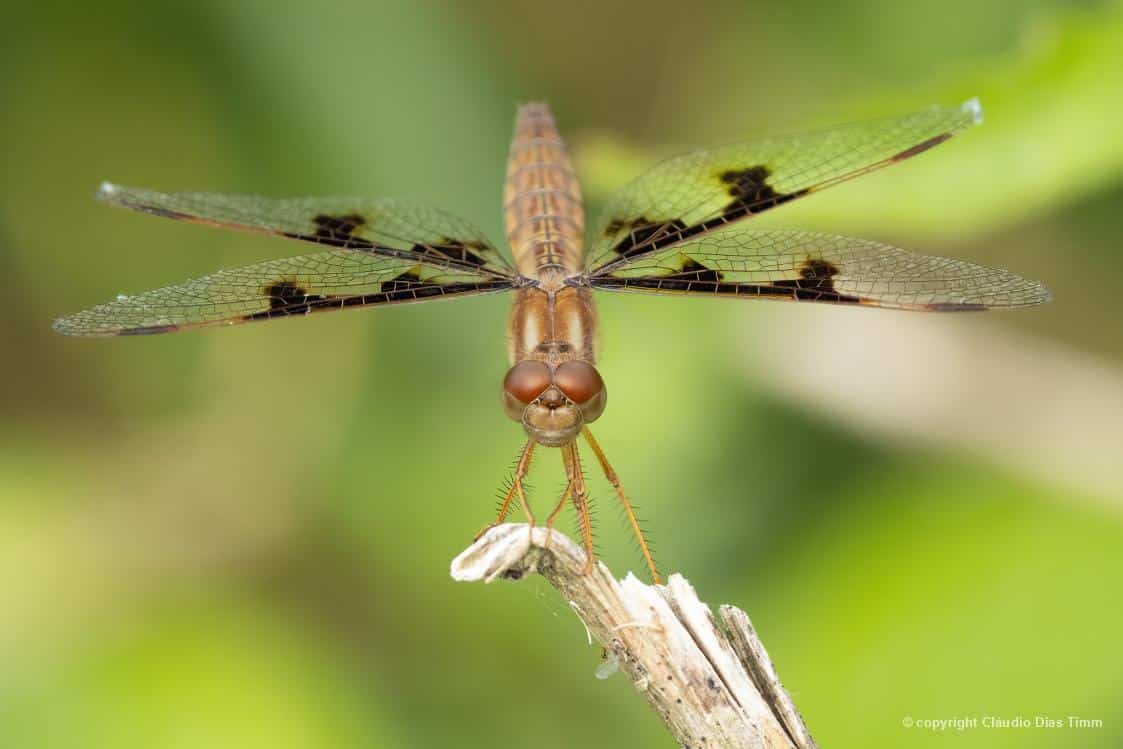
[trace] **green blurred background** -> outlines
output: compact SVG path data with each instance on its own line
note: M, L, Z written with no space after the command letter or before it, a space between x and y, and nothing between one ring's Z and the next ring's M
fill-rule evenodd
M0 38L0 268L7 305L0 418L0 747L670 747L674 744L625 679L595 680L599 654L556 594L538 580L485 587L451 583L447 563L492 516L492 494L519 449L522 430L505 419L496 396L505 367L503 297L351 313L177 336L88 341L52 335L53 316L212 270L303 250L282 241L154 220L97 205L91 193L103 178L166 190L406 197L449 208L501 239L500 192L514 109L521 100L548 99L573 146L593 216L611 189L669 150L899 113L980 95L987 124L921 158L762 217L762 222L853 233L1011 269L1051 286L1055 303L1022 313L949 316L623 296L602 299L602 368L612 399L598 436L648 520L665 571L684 571L710 603L732 602L748 610L823 747L1123 747L1123 299L1119 239L1123 224L1123 11L1117 3L947 0L935 4L675 2L243 2L106 3L6 3ZM1101 729L924 731L902 720L989 715L1102 719ZM642 569L602 479L593 478L603 556L616 572ZM539 507L562 487L561 462L549 453L533 474Z

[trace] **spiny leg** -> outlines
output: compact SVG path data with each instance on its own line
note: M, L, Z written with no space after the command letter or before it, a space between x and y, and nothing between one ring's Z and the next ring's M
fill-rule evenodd
M513 499L518 496L522 507L527 516L530 525L534 526L535 522L534 517L524 493L523 480L528 472L536 443L534 439L529 439L522 451L516 465L511 484L507 491L503 502L499 510L496 520L477 534L477 539L491 528L504 522L509 512Z
M592 572L595 556L593 544L592 525L589 512L588 495L577 449L576 441L562 447L562 453L571 490L567 490L567 495L571 495L577 515L586 553L586 563L583 571L583 575Z
M568 480L566 488L561 498L547 519L547 533L545 545L548 547L552 537L553 527L556 519L566 504L570 501L573 491L573 482ZM563 461L566 460L563 452Z
M514 484L520 503L531 529L536 525L535 517L525 494L523 483L525 477L529 470L531 460L536 442L532 437L529 439L517 466L514 480Z
M609 463L600 446L587 426L582 429L584 436L597 458L607 479L613 486L626 514L628 520L637 538L650 573L655 584L661 584L661 579L639 523L626 496L616 473Z

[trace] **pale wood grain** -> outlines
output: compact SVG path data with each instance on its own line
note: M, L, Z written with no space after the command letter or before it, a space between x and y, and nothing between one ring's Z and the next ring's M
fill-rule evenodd
M765 649L744 611L724 605L717 620L684 577L674 573L665 585L647 585L631 574L618 581L603 563L597 563L590 574L583 574L585 553L564 535L554 532L547 543L547 530L507 523L490 529L452 562L451 575L461 581L515 580L536 572L557 589L594 638L617 660L622 670L661 718L680 746L691 748L718 747L733 749L817 749L794 703L781 685Z

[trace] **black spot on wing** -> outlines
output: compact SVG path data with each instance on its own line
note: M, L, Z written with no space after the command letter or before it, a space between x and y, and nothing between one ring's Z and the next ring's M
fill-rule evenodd
M389 302L415 300L438 296L461 294L474 291L478 292L507 289L511 287L511 282L504 280L468 282L437 283L421 279L415 270L411 269L387 281L381 282L379 294L380 301Z
M833 278L840 271L832 264L824 259L808 258L800 267L798 279L784 279L768 283L736 283L723 281L720 273L699 263L692 258L685 257L682 264L682 271L662 276L621 278L610 276L594 279L593 285L605 288L628 288L734 296L750 296L808 301L840 303L861 303L861 297L844 294L835 289Z
M609 221L604 230L604 236L609 237L613 237L627 225L622 219L614 218Z
M264 296L268 298L270 310L274 310L316 301L325 298L321 296L308 294L306 290L290 280L281 280L267 286L264 290Z
M511 288L511 282L504 280L481 282L462 282L442 284L422 280L415 270L411 269L381 283L377 292L344 296L308 294L291 281L280 281L268 287L270 309L245 315L241 319L247 321L261 320L362 306L372 306L398 302L422 300L427 298L476 292L498 291Z
M372 249L376 247L374 243L364 238L355 236L354 232L360 227L366 224L366 219L359 214L352 213L339 215L320 214L311 219L316 228L312 234L308 235L300 233L282 232L285 237L315 242L332 247L352 249Z
M681 270L663 277L669 279L691 281L700 281L717 282L722 280L722 276L719 271L707 267L690 257L683 257L681 264Z
M800 278L775 281L770 286L791 293L793 298L798 300L861 303L861 298L840 293L835 289L834 278L840 272L837 267L825 259L808 257L802 264L799 270Z
M423 297L428 289L428 295L439 293L440 285L422 280L416 270L410 269L391 279L380 284L380 293L386 296L388 301L393 301L417 297L418 291Z
M452 238L442 237L437 243L429 244L416 244L410 249L414 252L424 255L436 254L444 258L476 267L481 267L487 264L483 254L493 249L483 241L473 240L464 241Z
M663 276L622 278L610 276L593 278L591 285L598 288L615 289L630 289L689 293L701 295L741 296L839 303L861 303L861 298L833 291L804 286L798 281L786 281L769 284L739 283L719 281L699 280Z
M354 306L362 306L382 302L381 295L333 296L307 295L290 304L275 307L259 312L244 315L241 319L245 321L256 321L290 316L305 315L312 312L341 309Z
M801 265L800 272L801 277L808 280L817 279L825 279L831 281L833 289L833 277L839 273L838 268L828 261L820 258L809 258Z
M438 296L461 294L465 292L495 290L510 288L510 282L504 280L476 282L437 283L421 279L416 270L412 269L381 283L378 296L385 302L415 300Z
M321 214L314 217L312 222L316 225L315 236L325 238L341 238L350 237L357 228L366 224L366 218L353 213L336 216Z
M730 200L715 217L689 226L681 219L655 221L643 216L630 220L612 218L604 229L606 237L614 237L627 228L628 232L612 249L621 257L645 254L679 243L705 232L716 230L736 220L762 212L806 194L806 189L790 193L777 192L768 182L771 172L762 164L743 169L725 170L715 175L726 188Z
M609 229L616 227L614 231L605 230L608 235L614 235L625 228L630 230L613 248L613 251L625 258L640 252L647 252L678 243L705 230L702 225L688 226L680 219L665 221L653 221L642 216L629 222L614 219L609 225Z
M366 218L356 213L338 215L319 214L312 219L316 229L312 235L284 232L284 236L297 239L309 240L336 248L367 250L378 249L389 250L365 238L355 235L356 231L367 224ZM492 249L487 243L477 240L460 240L453 238L441 237L437 242L429 244L419 243L413 244L409 251L421 255L436 256L465 265L482 268L488 262L483 255ZM406 251L402 250L396 253L403 256Z
M718 175L720 180L727 185L731 197L741 200L755 200L764 196L772 196L777 193L766 183L771 172L764 165L758 165L739 170L725 170Z
M775 190L768 182L771 172L766 166L757 165L738 170L727 170L717 174L720 181L726 185L731 200L723 209L719 217L706 223L711 228L715 228L725 223L759 213L806 194L807 190L802 190L791 193L782 193Z
M834 278L839 272L838 268L828 261L820 258L807 258L799 268L800 279L778 280L772 284L782 288L791 288L835 292Z

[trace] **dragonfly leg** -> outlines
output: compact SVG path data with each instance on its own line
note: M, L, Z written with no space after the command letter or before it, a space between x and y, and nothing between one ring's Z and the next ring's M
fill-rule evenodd
M535 520L524 492L523 481L528 472L536 442L531 438L524 447L517 463L510 487L508 488L496 519L493 523L487 526L476 535L477 539L492 528L504 522L511 508L513 500L517 496L531 526L535 526Z
M626 496L616 473L608 461L601 448L587 427L583 427L583 434L597 458L607 479L611 483L624 510L627 518L637 538L642 553L654 583L661 584L661 579L642 530L631 505Z
M574 490L573 482L569 481L561 498L553 510L548 517L546 522L547 532L545 546L548 547L552 537L553 527L556 520L561 511L570 500ZM563 454L563 460L565 460L564 453Z
M582 573L587 574L592 571L595 558L593 543L592 525L589 512L588 495L577 449L576 441L561 448L568 479L571 489L567 489L567 495L571 498L578 516L579 525L586 553L586 563Z

